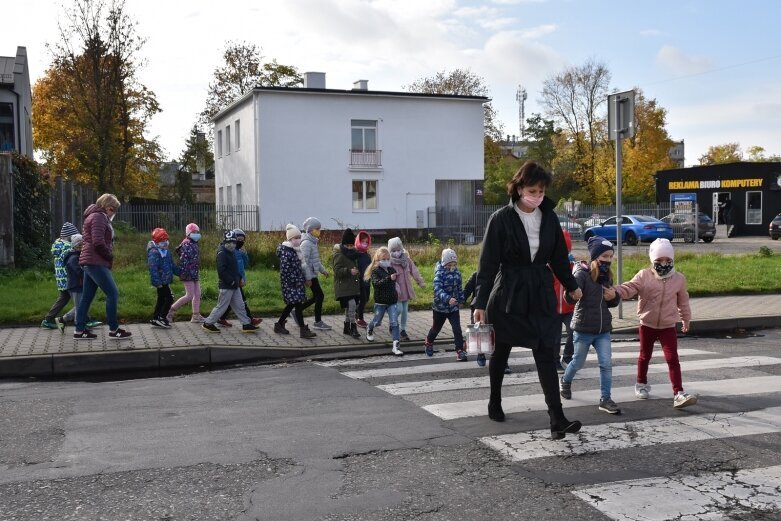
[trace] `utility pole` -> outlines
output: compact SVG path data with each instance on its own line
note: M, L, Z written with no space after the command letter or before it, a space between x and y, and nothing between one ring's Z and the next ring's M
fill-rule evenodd
M525 118L525 102L527 98L527 91L523 86L519 84L516 95L516 99L519 104L519 120L520 140L523 140L524 136Z

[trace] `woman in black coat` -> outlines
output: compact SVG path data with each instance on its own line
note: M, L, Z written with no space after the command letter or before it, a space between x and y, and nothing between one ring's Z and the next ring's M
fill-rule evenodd
M562 409L556 366L558 350L555 345L556 328L561 328L553 288L553 273L576 301L581 297L581 292L569 268L568 252L558 219L554 211L554 203L543 195L552 181L551 175L533 161L526 161L507 185L512 203L492 214L485 231L477 274L477 286L481 288L475 300L474 321L493 324L496 336L496 349L492 355L489 368L491 391L488 407L489 418L495 421L504 421L505 416L501 406L501 388L505 369L512 345L532 348L538 374L549 412L552 437L559 440L569 433L579 432L581 422L567 420Z

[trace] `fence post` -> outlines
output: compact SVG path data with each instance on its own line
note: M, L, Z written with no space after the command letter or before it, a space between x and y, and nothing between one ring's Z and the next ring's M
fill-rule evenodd
M14 266L14 260L14 190L12 172L12 159L10 154L4 154L0 153L0 266Z

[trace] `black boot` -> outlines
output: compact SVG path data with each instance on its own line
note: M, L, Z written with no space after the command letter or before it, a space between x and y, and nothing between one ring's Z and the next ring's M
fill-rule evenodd
M505 421L505 415L501 406L501 401L489 401L488 406L488 415L490 419L494 421L501 422Z
M310 331L309 327L306 325L304 325L300 327L300 338L309 339L316 337L316 334Z
M550 409L548 412L550 417L551 435L552 440L559 440L565 438L566 433L575 433L579 432L582 426L581 421L570 421L564 416L562 407Z
M351 335L351 330L350 323L349 321L345 321L344 324L344 328L343 333L347 335Z
M351 323L350 326L350 335L354 338L360 338L362 335L358 332L358 328L356 323Z

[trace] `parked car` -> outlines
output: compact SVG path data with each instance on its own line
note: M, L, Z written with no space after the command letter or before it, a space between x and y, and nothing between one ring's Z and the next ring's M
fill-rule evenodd
M694 215L689 213L685 214L681 213L672 213L665 216L661 220L672 225L675 238L683 238L685 242L695 242L695 228ZM699 214L696 229L697 237L707 243L712 242L716 234L716 226L712 219L701 211Z
M772 240L778 240L781 235L781 213L780 213L774 217L769 226L769 235Z
M581 238L583 231L583 227L575 221L571 220L564 216L559 216L559 221L562 229L568 231L573 239L577 240Z
M639 241L650 242L658 238L673 239L673 232L672 228L669 224L650 216L636 215L626 215L622 217L622 242L631 245L636 245ZM592 236L598 235L614 242L617 242L617 217L611 217L600 224L586 229L584 233L584 240L588 240Z

